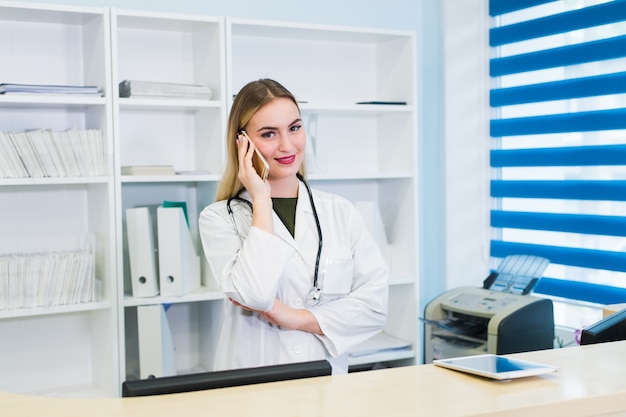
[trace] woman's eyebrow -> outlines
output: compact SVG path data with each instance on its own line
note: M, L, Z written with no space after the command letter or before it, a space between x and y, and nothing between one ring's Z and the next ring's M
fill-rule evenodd
M258 129L257 128L257 132L263 131L265 130L269 130L273 131L278 130L278 127L268 126L263 126ZM298 118L289 124L289 126L293 126L295 124L302 122L302 118Z

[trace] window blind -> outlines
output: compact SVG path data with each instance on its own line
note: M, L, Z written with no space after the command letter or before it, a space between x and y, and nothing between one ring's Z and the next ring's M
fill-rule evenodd
M626 302L626 0L490 0L489 7L492 24L489 35L492 56L489 67L492 84L490 95L492 118L490 122L491 148L490 162L492 169L491 192L492 203L491 218L492 236L490 254L495 264L507 255L526 254L541 256L550 260L550 266L534 291L557 296L599 303Z

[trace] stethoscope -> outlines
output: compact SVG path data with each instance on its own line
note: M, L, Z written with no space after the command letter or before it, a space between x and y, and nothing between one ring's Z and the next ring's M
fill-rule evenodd
M323 244L322 233L318 215L314 201L311 189L307 181L299 174L297 174L297 178L304 183L308 194L315 221L319 239L312 287L306 297L306 304L310 306L315 306L322 300L323 293L318 280L319 268ZM231 206L232 201L235 200L247 204L252 212L253 207L251 202L239 196L241 192L240 190L236 195L229 198L226 204L227 209L235 230L243 245L243 238L238 229Z

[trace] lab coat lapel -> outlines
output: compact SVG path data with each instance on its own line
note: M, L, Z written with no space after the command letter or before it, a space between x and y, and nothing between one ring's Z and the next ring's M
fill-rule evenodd
M292 246L295 246L295 242L293 238L288 230L276 213L273 210L273 220L274 230L275 234L283 240L288 243Z
M298 203L296 209L295 238L300 250L306 251L312 244L317 245L317 230L313 214L313 210L311 205L309 196L305 185L300 181L299 186Z

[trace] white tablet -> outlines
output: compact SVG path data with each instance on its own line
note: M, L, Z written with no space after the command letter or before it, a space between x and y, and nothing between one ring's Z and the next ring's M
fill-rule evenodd
M481 355L469 356L434 360L433 363L438 366L481 376L494 379L501 380L511 379L539 375L558 371L558 367L532 362L500 356L493 354L485 354Z

